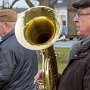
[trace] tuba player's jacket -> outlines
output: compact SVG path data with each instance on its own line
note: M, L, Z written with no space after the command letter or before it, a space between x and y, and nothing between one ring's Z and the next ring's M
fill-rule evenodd
M36 90L34 82L34 77L37 71L37 65L38 67L37 63L38 65L37 61L37 57L35 51L30 50L25 48L18 43L14 34L14 31L10 32L7 36L3 38L0 44L0 90Z
M75 50L75 47L78 47L78 49L74 51L74 53L73 52L72 50L73 55L74 54L73 57L71 57L69 62L62 75L60 81L59 85L58 90L90 90L90 37L87 38L82 40L76 45L79 45L74 47Z

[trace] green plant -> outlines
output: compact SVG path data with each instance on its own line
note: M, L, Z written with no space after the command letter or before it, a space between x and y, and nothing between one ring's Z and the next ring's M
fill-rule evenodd
M66 66L67 64L68 57L70 49L68 48L55 48L56 60L57 58L58 71L59 73L63 73L62 72ZM40 60L38 64L39 69L43 68L42 67L42 61Z
M62 72L66 66L67 65L68 57L70 50L69 48L55 48L56 55L58 67L58 70L61 74Z

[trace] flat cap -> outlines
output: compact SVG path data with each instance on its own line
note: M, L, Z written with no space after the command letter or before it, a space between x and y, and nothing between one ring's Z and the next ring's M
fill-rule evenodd
M73 2L72 5L73 7L77 9L81 8L82 7L90 7L90 0L75 0L74 4Z
M15 22L17 19L17 15L15 11L11 9L3 9L1 10L0 11L0 21L5 22Z

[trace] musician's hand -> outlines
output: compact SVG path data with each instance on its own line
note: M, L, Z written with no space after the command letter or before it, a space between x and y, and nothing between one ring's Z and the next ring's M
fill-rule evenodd
M36 74L35 78L35 82L37 90L44 90L44 85L43 76L43 72L41 70Z
M42 80L42 71L41 70L36 74L34 79L37 81L38 80Z

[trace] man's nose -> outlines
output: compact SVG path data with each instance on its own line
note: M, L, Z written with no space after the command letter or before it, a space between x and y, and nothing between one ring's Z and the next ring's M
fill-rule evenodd
M79 19L77 15L75 15L73 19L73 22L76 22L74 23L78 22L78 18Z

